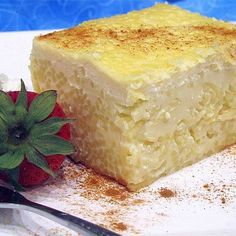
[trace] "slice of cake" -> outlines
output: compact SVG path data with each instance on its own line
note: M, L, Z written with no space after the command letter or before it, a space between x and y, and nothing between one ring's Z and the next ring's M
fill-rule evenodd
M204 17L167 4L157 4L151 8L103 19L89 21L73 28L35 37L31 57L31 71L34 88L38 92L47 89L58 89L59 99L69 117L76 117L73 127L73 133L74 141L78 148L78 153L72 158L77 162L81 162L99 172L110 176L126 186L131 190L136 190L149 184L160 177L192 164L236 142L236 26L231 24Z

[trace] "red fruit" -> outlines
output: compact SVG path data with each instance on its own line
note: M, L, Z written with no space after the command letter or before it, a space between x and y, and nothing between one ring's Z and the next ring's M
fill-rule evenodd
M51 176L38 167L27 161L26 157L20 166L19 178L19 182L22 186L27 187L36 185L40 185L42 183L50 177ZM64 161L65 157L64 155L54 155L50 156L47 156L46 159L48 164L53 171L57 171L60 167ZM67 140L70 140L70 128L69 124L65 124L60 130L57 134L59 136ZM50 117L58 117L65 118L65 114L59 104L57 103L53 111L49 116ZM27 92L28 103L28 107L30 105L33 100L38 94L33 92ZM19 93L19 91L15 91L13 92L8 92L15 104Z
M23 186L27 187L35 185L39 185L50 177L49 172L47 174L41 167L37 166L28 160L29 159L26 152L23 159L18 167L19 169L18 183ZM53 155L41 155L40 151L36 147L33 151L39 152L40 156L45 159L49 167L53 172L58 170L61 166L63 162L65 157L65 153L68 154L72 153L74 150L74 146L69 146L69 150L68 148L67 151L63 151L58 153L54 153ZM60 106L56 103L53 107L54 107L52 111L47 118L40 121L34 123L36 124L40 124L44 122L50 118L58 117L62 119L61 120L65 119L65 114ZM64 122L60 127L58 132L52 134L60 137L64 140L70 140L70 127L68 123L69 121ZM28 110L32 102L39 94L32 92L25 92L27 104L27 108ZM24 93L23 87L20 92L17 91L13 92L8 92L8 94L11 98L15 105L20 102L16 100L18 100L19 93ZM1 173L1 156L0 154L0 175ZM22 83L22 87L25 85ZM21 128L21 122L19 126ZM18 121L17 125L20 123ZM47 136L42 136L45 137ZM29 142L31 141L26 141Z

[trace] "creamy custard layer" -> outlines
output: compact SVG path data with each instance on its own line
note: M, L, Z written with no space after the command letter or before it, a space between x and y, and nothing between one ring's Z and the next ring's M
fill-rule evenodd
M46 89L57 89L60 102L68 116L77 118L73 125L73 139L79 151L72 157L76 161L81 162L104 174L108 175L125 185L131 190L138 190L162 176L194 163L236 142L236 31L235 26L190 13L168 5L159 4L152 8L122 16L88 22L74 28L38 37L34 40L31 58L31 67L32 79L35 90L39 92Z
M121 92L122 87L116 87L102 88L101 84L106 83L107 78L96 77L93 70L84 62L64 60L55 56L54 61L32 58L32 72L35 88L39 91L51 88L58 90L59 98L68 116L78 118L73 125L73 138L79 152L74 156L74 160L82 162L102 173L108 174L122 183L132 190L136 190L150 183L159 177L170 173L200 160L222 149L226 146L235 143L236 139L236 66L224 65L220 62L209 64L203 64L183 74L177 74L172 78L161 83L132 88L128 87ZM36 82L41 78L45 78L43 83ZM44 51L45 58L51 58Z

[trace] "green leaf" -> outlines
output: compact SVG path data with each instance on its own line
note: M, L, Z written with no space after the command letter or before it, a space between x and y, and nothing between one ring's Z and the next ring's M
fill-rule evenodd
M10 151L0 156L0 168L3 169L13 169L20 165L24 159L24 153L19 149L14 150L16 151Z
M57 134L62 127L64 125L72 121L72 119L67 119L56 117L51 117L53 118L48 118L48 119L40 123L35 124L31 130L30 132L32 136L36 137L44 135L53 134Z
M15 105L10 96L6 93L2 91L0 91L0 118L1 118L7 123L9 123L9 120L10 116L14 114L15 110Z
M13 169L6 170L6 172L10 178L16 182L18 182L19 176L19 166Z
M20 191L24 191L25 189L18 183L19 177L19 167L16 167L16 168L8 170L5 171L8 177L8 182L13 186L15 190Z
M6 153L7 151L8 153L8 149L6 143L2 142L0 142L0 156Z
M37 151L32 147L28 152L27 155L27 160L38 167L43 170L50 175L54 177L55 177L55 173L52 171L47 162L44 156Z
M25 191L24 187L22 186L17 182L13 179L12 180L9 176L9 181L12 186L13 186L16 191L23 192Z
M1 117L0 120L0 143L2 143L6 141L8 135L7 130L7 125L3 119Z
M28 113L26 109L25 108L21 106L17 106L16 109L16 122L18 123L24 121Z
M47 118L52 112L56 104L56 100L57 96L56 91L50 90L48 91L43 92L37 96L36 97L32 102L29 108L28 114L29 118L27 118L31 121L36 122L34 123L40 122Z
M3 130L7 130L7 125L5 121L1 118L0 119L0 132L5 131Z
M27 92L25 86L25 85L22 79L21 80L21 89L20 91L17 99L16 104L17 107L21 107L25 109L26 111L27 109Z
M17 122L20 122L24 120L27 114L28 101L27 97L27 93L24 82L23 81L22 79L21 82L21 91L19 92L17 100L15 104L16 108L16 118Z
M71 154L75 152L75 147L69 142L63 139L58 136L54 135L44 135L36 138L32 138L30 141L31 144L41 153L46 156L58 154L67 155Z

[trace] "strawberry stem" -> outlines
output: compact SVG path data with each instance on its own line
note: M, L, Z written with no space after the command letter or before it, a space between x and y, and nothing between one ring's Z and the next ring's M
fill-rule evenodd
M25 141L29 135L29 133L22 123L18 124L17 124L13 127L8 129L8 142L9 142L15 145L18 145L24 142L25 142Z
M19 178L19 169L21 169L24 159L48 174L55 177L55 174L48 163L46 157L52 155L68 155L75 152L75 147L67 140L57 135L65 124L70 123L71 119L66 119L59 117L50 117L50 115L53 111L55 109L57 96L56 91L53 90L45 91L40 94L36 95L32 101L28 104L28 95L23 81L21 79L21 91L18 93L16 101L11 97L10 93L6 93L0 90L0 174L4 173L15 187L22 190L22 187L18 184Z

